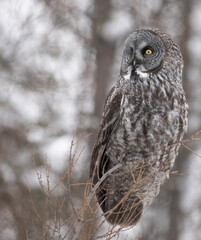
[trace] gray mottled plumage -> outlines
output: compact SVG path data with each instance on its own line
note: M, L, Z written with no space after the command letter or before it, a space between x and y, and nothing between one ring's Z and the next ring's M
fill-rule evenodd
M112 89L106 101L97 139L93 150L90 175L95 186L102 176L119 163L121 163L121 167L113 172L104 179L96 191L97 198L107 220L114 225L118 224L124 226L135 225L140 218L145 207L151 203L154 197L158 195L160 186L169 175L170 169L172 168L179 149L180 143L187 128L187 107L186 100L182 84L182 76L183 62L181 53L177 44L165 33L159 30L153 29L140 29L131 33L125 43L119 77L117 83Z

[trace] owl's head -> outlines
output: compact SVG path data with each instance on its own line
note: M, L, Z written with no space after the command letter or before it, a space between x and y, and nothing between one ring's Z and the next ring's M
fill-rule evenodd
M136 75L140 75L141 77L145 77L152 73L157 73L163 66L164 62L167 57L169 50L174 43L173 42L168 35L158 30L150 29L142 29L134 31L130 34L125 43L125 47L123 53L121 68L121 74L125 79L129 79Z

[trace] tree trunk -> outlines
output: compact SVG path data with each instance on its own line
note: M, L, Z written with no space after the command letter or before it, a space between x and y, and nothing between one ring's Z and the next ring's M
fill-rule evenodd
M110 16L112 8L112 0L94 0L94 11L91 17L92 19L92 37L91 41L92 45L92 49L95 51L95 66L94 81L95 85L94 104L94 111L93 115L97 122L96 126L98 126L100 121L102 110L103 112L103 105L105 101L107 94L109 85L111 81L112 76L113 64L115 52L115 44L112 42L104 38L102 34L103 26L108 20ZM82 240L89 239L93 239L96 231L96 223L95 216L88 210L85 215L87 215L86 218L93 220L85 222L87 223L84 226L84 231L82 231L80 236ZM97 134L93 134L89 139L89 149L92 149L93 144ZM94 203L91 204L91 209L97 208L97 206L94 206Z

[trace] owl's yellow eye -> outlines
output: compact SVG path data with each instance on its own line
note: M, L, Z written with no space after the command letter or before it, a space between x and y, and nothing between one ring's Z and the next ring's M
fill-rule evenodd
M148 55L152 54L152 50L151 49L147 49L145 53Z

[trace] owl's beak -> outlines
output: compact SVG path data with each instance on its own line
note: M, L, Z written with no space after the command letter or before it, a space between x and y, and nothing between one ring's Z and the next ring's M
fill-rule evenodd
M133 61L133 65L135 68L136 64L136 60Z

